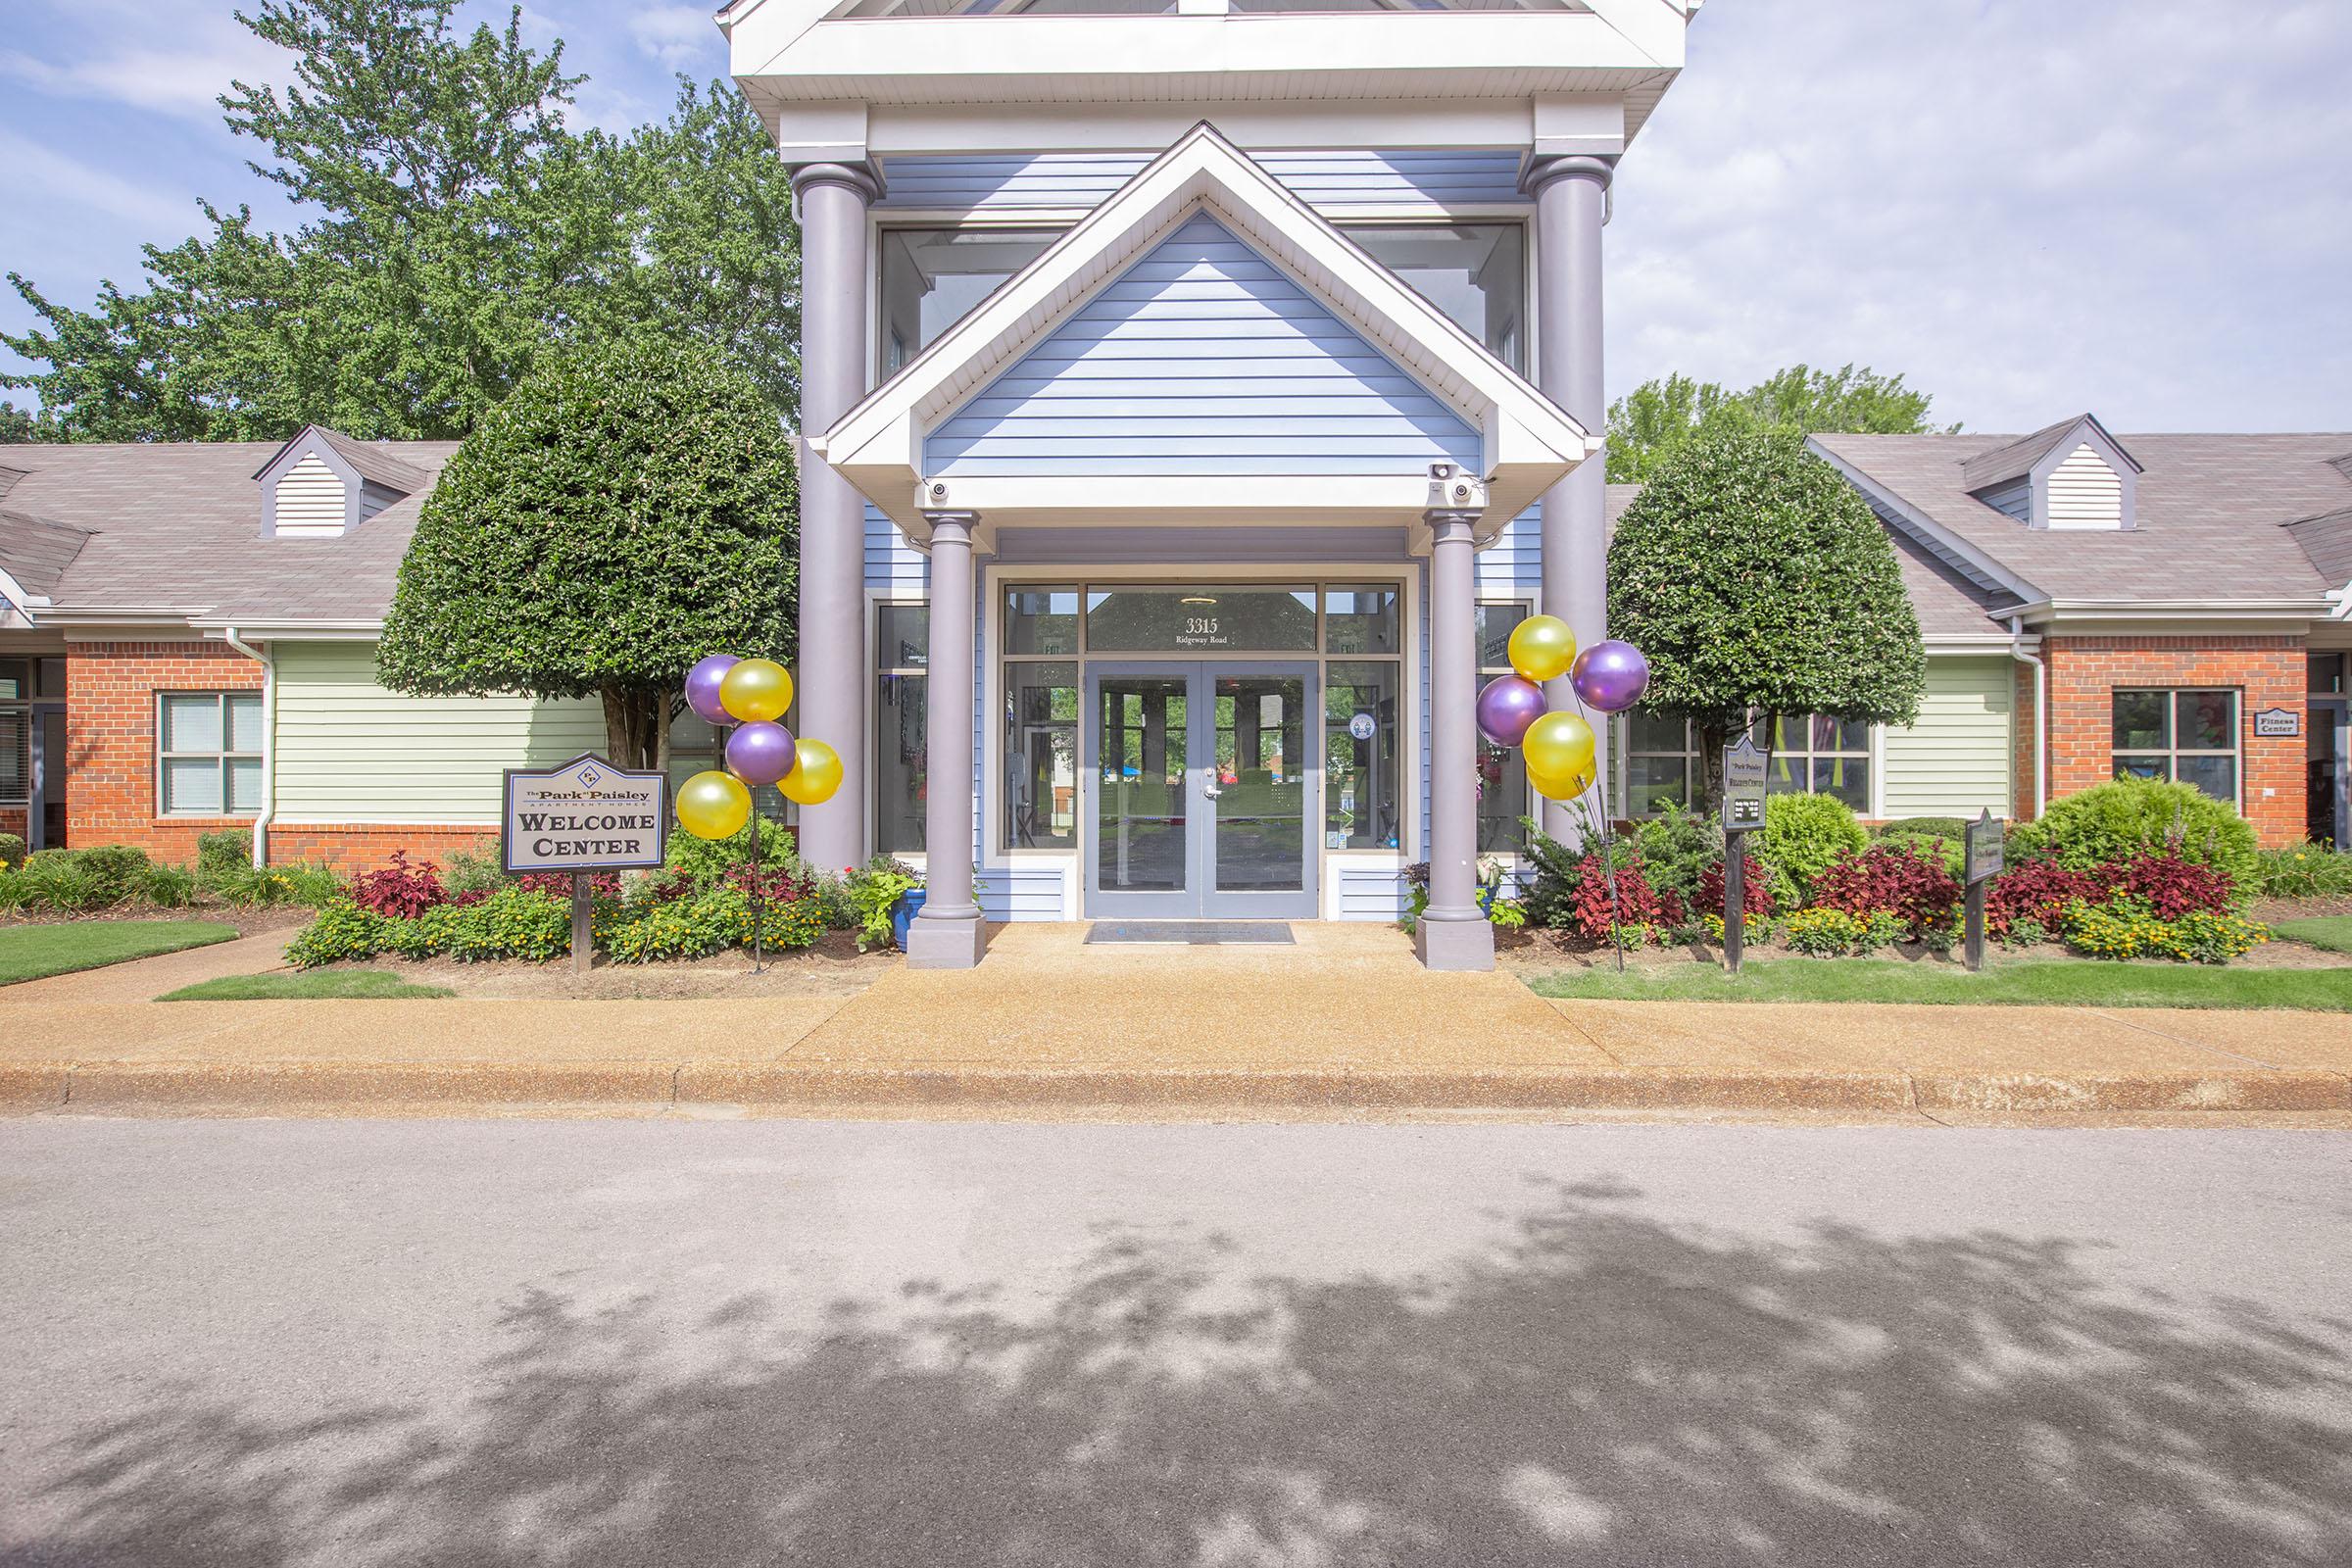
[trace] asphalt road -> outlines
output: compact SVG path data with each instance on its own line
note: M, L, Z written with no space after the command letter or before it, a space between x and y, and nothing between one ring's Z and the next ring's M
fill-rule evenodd
M1097 1127L804 1123L0 1121L0 1562L87 1565L1277 1565L2346 1564L2352 1553L2352 1134L1639 1127Z

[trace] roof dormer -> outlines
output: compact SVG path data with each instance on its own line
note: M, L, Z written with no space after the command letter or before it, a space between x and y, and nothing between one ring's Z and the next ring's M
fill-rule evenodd
M2135 526L2135 486L2141 466L2091 414L2084 413L1968 459L1961 464L1964 487L1981 502L2034 529L2125 531Z
M396 501L429 487L429 476L389 452L317 425L309 425L288 442L255 474L263 495L262 533L265 538L333 538L348 533Z

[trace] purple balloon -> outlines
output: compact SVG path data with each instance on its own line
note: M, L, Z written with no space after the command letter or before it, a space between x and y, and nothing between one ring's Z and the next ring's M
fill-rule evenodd
M689 707L707 722L716 725L734 722L719 701L719 689L725 675L739 662L735 656L710 654L693 665L686 679L685 692Z
M758 787L775 784L790 773L798 762L795 739L781 724L764 721L741 723L729 737L725 748L728 769L747 784Z
M1476 706L1476 722L1482 734L1495 746L1516 747L1532 724L1545 712L1545 702L1541 687L1515 674L1498 675L1480 692Z
M1584 650L1572 665L1571 682L1578 696L1590 709L1612 714L1630 709L1640 700L1650 678L1646 659L1633 645L1617 640L1599 640Z

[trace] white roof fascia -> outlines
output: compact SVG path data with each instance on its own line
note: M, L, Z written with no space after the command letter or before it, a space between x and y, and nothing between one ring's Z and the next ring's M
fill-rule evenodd
M2199 622L2238 622L2272 620L2304 621L2328 618L2334 607L2328 595L2303 597L2242 600L2201 599L2124 599L2100 600L2050 598L2025 604L2006 612L2050 628L2069 623L2106 623L2118 621Z
M1924 652L1930 657L2008 657L2016 646L2037 650L2040 640L2037 634L2027 634L2015 639L2006 631L1982 634L1947 634L1923 638Z
M1407 287L1203 122L1169 149L826 431L809 437L810 448L910 531L921 525L911 509L927 431L1051 333L1129 266L1200 211L1234 229L1481 431L1492 514L1506 520L1603 444L1424 298ZM1155 497L1175 482L1154 480Z
M1065 96L1077 87L1189 75L1229 81L1251 74L1282 78L1288 96L1378 96L1435 73L1526 72L1531 64L1559 74L1543 91L1574 91L1578 73L1676 71L1683 65L1679 17L1661 0L1625 0L1627 24L1650 41L1646 46L1595 12L1495 10L1230 14L1225 16L1096 15L828 18L822 0L772 0L729 28L731 75L779 99L840 97L838 90L796 92L795 83L965 83L978 99L1007 99L1011 83L1058 84ZM1654 9L1676 24L1674 45L1666 49L1640 16Z
M1987 580L2031 605L2046 600L2044 592L1965 540L1932 520L1925 514L1809 436L1805 448L1831 465L1856 488L1883 504L1923 545L1961 562ZM2019 608L2002 611L2003 614L2021 613Z
M207 614L189 617L190 626L210 634L234 629L244 636L266 639L295 637L334 640L348 636L371 640L379 636L384 622L379 618L353 617L335 618L278 618L267 616Z

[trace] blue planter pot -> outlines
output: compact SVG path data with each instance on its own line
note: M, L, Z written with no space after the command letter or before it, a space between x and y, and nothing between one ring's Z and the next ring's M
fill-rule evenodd
M925 890L916 887L902 894L892 911L892 926L895 943L902 952L906 951L910 923L922 907L926 900Z

